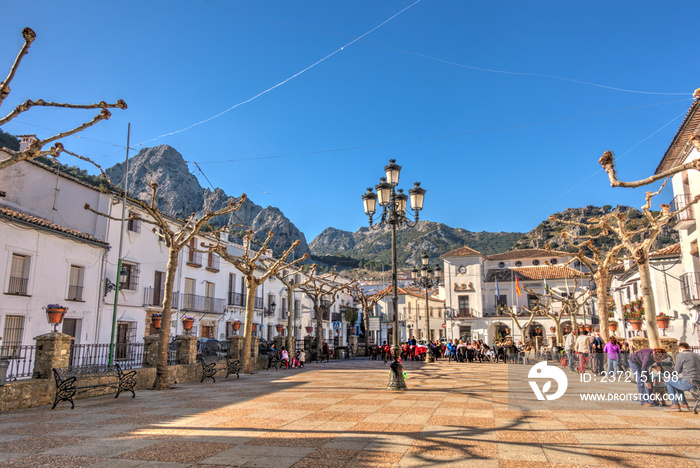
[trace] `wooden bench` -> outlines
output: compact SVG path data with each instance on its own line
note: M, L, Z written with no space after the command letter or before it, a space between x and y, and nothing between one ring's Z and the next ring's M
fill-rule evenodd
M136 371L132 371L124 372L118 364L114 364L114 370L105 372L97 372L89 374L82 374L72 375L73 373L65 369L52 369L56 384L56 393L54 403L51 409L54 409L60 401L70 401L71 405L71 409L74 409L74 403L73 398L79 390L86 391L89 389L101 387L117 387L116 399L122 392L131 391L133 399L135 395L134 388L137 382L136 377ZM78 386L78 377L101 377L108 376L112 377L116 380L98 384Z
M239 360L232 360L226 357L226 368L216 369L219 360L208 361L204 360L201 361L202 367L202 377L199 383L202 383L206 378L211 378L215 384L215 374L226 369L226 379L229 375L236 374L238 379L241 368Z

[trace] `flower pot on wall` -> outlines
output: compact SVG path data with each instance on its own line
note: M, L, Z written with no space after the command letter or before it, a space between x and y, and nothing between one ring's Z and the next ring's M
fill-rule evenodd
M241 322L237 320L232 323L232 326L234 331L238 331L239 330L241 326Z
M56 325L61 323L65 314L67 309L60 309L46 309L49 324L53 324Z
M186 320L182 320L183 328L184 330L189 331L191 330L194 322L194 320L190 319L184 319Z
M162 321L162 317L160 317L152 316L151 318L152 324L154 328L159 329L161 328Z
M311 334L313 332L313 328L312 326L308 326L305 328L307 333Z
M640 320L630 320L628 321L633 330L639 331L641 329L642 321Z
M658 328L663 329L667 329L669 326L669 322L670 318L668 317L657 317L656 320Z
M610 332L611 331L614 332L618 330L618 323L616 322L611 322L608 324Z
M277 326L276 324L276 329L278 333L281 333L284 327L283 326L283 325L278 324Z

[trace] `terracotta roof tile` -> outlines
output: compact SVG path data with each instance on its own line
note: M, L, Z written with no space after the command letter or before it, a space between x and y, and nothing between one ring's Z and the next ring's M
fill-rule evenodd
M689 138L695 133L697 128L700 127L700 98L696 98L687 113L672 141L665 153L655 172L657 174L664 171L681 164L685 146L689 142Z
M549 279L547 280L562 279L586 278L590 276L567 266L562 266L545 265L541 266L524 267L507 269L492 269L487 272L485 282L494 282L497 276L499 280L514 281L511 272L515 272L519 280L524 281Z
M484 255L477 251L465 245L465 246L451 251L444 254L440 256L440 258L447 257L474 256L479 256L484 257Z
M680 243L676 243L663 249L650 253L650 257L657 257L666 256L681 255L681 250Z
M109 243L102 241L91 235L59 225L39 217L28 215L9 208L8 207L0 206L0 218L21 221L25 223L50 229L57 232L105 246L109 246Z
M514 250L502 253L487 256L488 259L493 260L505 260L526 258L539 257L552 257L571 256L570 253L558 251L549 251L545 249L534 248L532 249L524 249Z

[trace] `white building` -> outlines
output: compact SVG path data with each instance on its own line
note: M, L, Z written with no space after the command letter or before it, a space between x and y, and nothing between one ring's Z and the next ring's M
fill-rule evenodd
M50 303L63 303L71 299L65 279L72 271L70 265L83 268L82 278L85 295L81 306L71 307L62 331L78 335L82 343L108 343L114 325L117 343L140 342L144 336L156 332L149 317L161 309L168 256L168 250L138 206L127 203L125 212L128 219L132 213L141 219L128 220L121 231L122 200L84 182L36 162L20 162L0 172L0 188L4 195L0 200L0 208L23 217L36 217L42 225L33 229L32 236L22 235L17 225L19 221L0 217L0 227L3 231L0 242L7 256L0 272L5 288L5 298L0 307L0 330L18 329L17 325L6 326L8 316L15 317L22 310L27 323L45 324L36 330L49 331L42 307ZM215 254L197 252L203 243L211 243L217 240L202 234L180 252L173 297L173 334L182 333L181 316L188 315L196 318L192 333L200 337L221 339L244 330L234 330L235 320L244 321L245 285L241 272ZM279 335L286 336L290 300L281 281L269 279L256 291L255 308L256 336L269 339ZM21 252L32 256L26 267L32 297L7 297L12 268L18 271ZM301 316L297 323L296 337L302 338L304 327L310 322L308 301L299 290L294 292ZM324 338L338 337L343 345L348 341L345 323L337 334L332 333L332 321L324 322ZM233 255L240 255L243 247L232 243L222 234L221 241ZM341 305L353 302L343 295L330 311L333 318L338 318ZM21 340L23 344L33 344L32 338L38 334L25 326ZM60 282L50 266L49 259L61 259ZM114 323L114 288L119 272L121 278ZM97 215L83 208L86 204L114 219ZM62 239L44 232L47 226L63 235ZM120 237L122 240L122 269L118 272ZM168 218L178 230L179 220Z
M699 233L696 213L700 213L700 207L695 205L677 215L673 222L674 228L679 231L682 270L680 277L681 286L680 297L684 307L679 308L671 324L675 331L678 326L682 331L679 336L692 344L698 345L698 333L700 333L700 256L698 248ZM695 99L656 170L657 175L686 163L700 159L700 91L696 91ZM691 200L700 194L700 172L696 170L689 170L677 174L672 177L673 196L672 209L676 211L686 207Z
M3 296L0 305L0 329L2 333L2 346L17 346L34 344L33 337L53 331L53 326L49 325L44 308L49 304L58 304L68 307L62 326L62 331L75 337L75 343L91 343L99 332L99 319L103 260L109 247L107 243L87 234L60 226L45 219L28 215L0 205L0 236L2 248L0 255L0 276L2 280Z
M551 319L537 316L522 336L510 316L498 307L505 306L518 309L521 324L528 320L522 308L531 306L536 296L528 296L525 288L540 294L545 293L545 282L548 287L562 294L571 294L589 287L588 275L578 263L572 263L572 267L562 266L573 257L563 252L552 252L542 249L523 249L487 256L466 246L440 256L444 263L444 290L445 306L448 311L447 328L447 339L483 340L490 345L501 336L511 333L515 340L524 342L536 336L541 336L546 344L553 333L549 330L554 324ZM577 321L583 323L585 311L589 323L595 318L595 306L592 302ZM516 277L521 289L521 296L516 293Z

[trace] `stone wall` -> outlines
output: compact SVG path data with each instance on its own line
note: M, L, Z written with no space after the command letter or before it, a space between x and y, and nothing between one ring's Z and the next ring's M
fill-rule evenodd
M56 385L51 369L67 367L71 342L73 338L68 335L53 332L35 338L37 343L37 353L34 370L34 378L30 380L10 382L0 387L0 412L23 408L53 404L56 390ZM169 366L170 381L174 384L201 380L202 375L202 364L196 361L196 337L178 336L176 340L178 365ZM145 337L144 367L136 369L137 383L134 390L144 390L153 388L156 374L157 335ZM118 381L117 375L111 374L91 375L78 377L77 386L88 386ZM78 390L73 400L102 395L116 394L116 387L107 386L90 389ZM257 356L258 344L254 339L251 359L252 371L267 369L267 356ZM217 378L225 378L226 361L222 358L217 364ZM230 347L230 354L238 354L242 341ZM131 392L120 394L120 398L131 398ZM70 404L63 402L58 405Z

